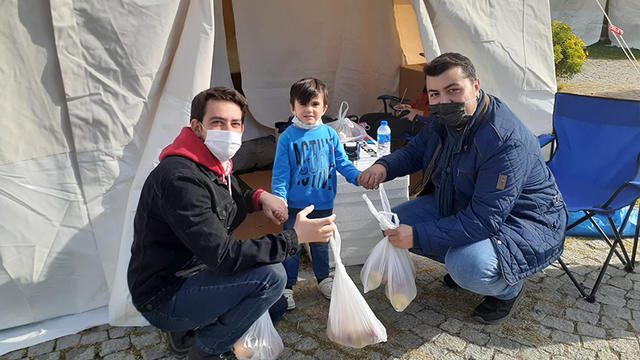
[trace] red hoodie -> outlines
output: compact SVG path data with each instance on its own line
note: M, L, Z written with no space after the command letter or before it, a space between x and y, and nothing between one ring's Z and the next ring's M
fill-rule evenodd
M226 174L222 163L216 158L212 154L201 139L193 133L190 127L184 127L176 138L173 143L164 148L159 157L160 161L169 156L182 156L206 167L215 173L220 180L227 184L226 176L230 175L233 165L232 160L229 160L230 163L229 174ZM260 194L265 191L259 188L252 197L254 209L260 210L261 208L259 201Z

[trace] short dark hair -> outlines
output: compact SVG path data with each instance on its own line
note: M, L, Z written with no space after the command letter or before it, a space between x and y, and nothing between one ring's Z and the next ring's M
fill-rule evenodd
M460 67L465 77L474 82L477 78L476 71L474 66L470 59L461 54L452 52L444 53L435 58L424 66L424 75L434 77L440 75L451 68L456 67Z
M324 103L326 106L328 99L328 91L326 85L319 79L308 77L309 78L304 78L297 81L291 86L290 93L290 103L293 107L296 100L303 105L307 105L312 98L321 95L324 97Z
M234 103L240 107L242 111L242 121L244 124L244 120L248 107L246 98L236 90L228 87L213 87L201 92L194 97L191 104L191 114L190 119L196 119L201 124L206 111L206 107L209 100L226 101Z

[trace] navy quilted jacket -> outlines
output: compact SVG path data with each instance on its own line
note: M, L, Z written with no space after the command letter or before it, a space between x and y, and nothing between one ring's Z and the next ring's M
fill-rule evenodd
M559 258L563 250L564 234L567 219L566 208L555 182L554 176L546 165L541 153L538 140L507 106L494 96L481 96L481 100L463 136L461 150L454 154L450 167L454 174L454 215L418 224L413 227L414 241L424 252L443 253L450 247L459 246L490 238L497 252L505 281L512 284L541 270ZM423 169L424 182L429 184L446 132L442 125L432 120L407 146L377 161L387 168L387 180ZM480 110L488 100L488 105L485 115L478 120Z

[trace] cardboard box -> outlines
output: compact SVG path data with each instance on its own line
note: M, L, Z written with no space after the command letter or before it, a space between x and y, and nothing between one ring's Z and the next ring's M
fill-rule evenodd
M423 71L424 65L427 63L417 64L405 65L400 67L399 82L398 97L402 97L403 93L407 89L406 93L404 97L406 99L413 100L421 93L425 85L425 77Z

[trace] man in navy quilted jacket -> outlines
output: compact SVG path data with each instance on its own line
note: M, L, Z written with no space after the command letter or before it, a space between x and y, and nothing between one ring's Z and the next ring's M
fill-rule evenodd
M367 188L375 188L381 183L422 169L423 176L417 197L392 209L398 214L401 225L397 229L385 231L391 244L445 264L448 273L444 279L446 285L452 288L460 287L485 296L483 301L474 310L474 316L484 323L496 323L506 319L523 292L523 279L543 269L558 259L563 250L566 208L553 176L542 156L537 138L504 103L482 90L473 65L467 57L457 53L445 53L432 60L424 69L431 111L434 118L407 146L380 159L359 176L359 183Z

